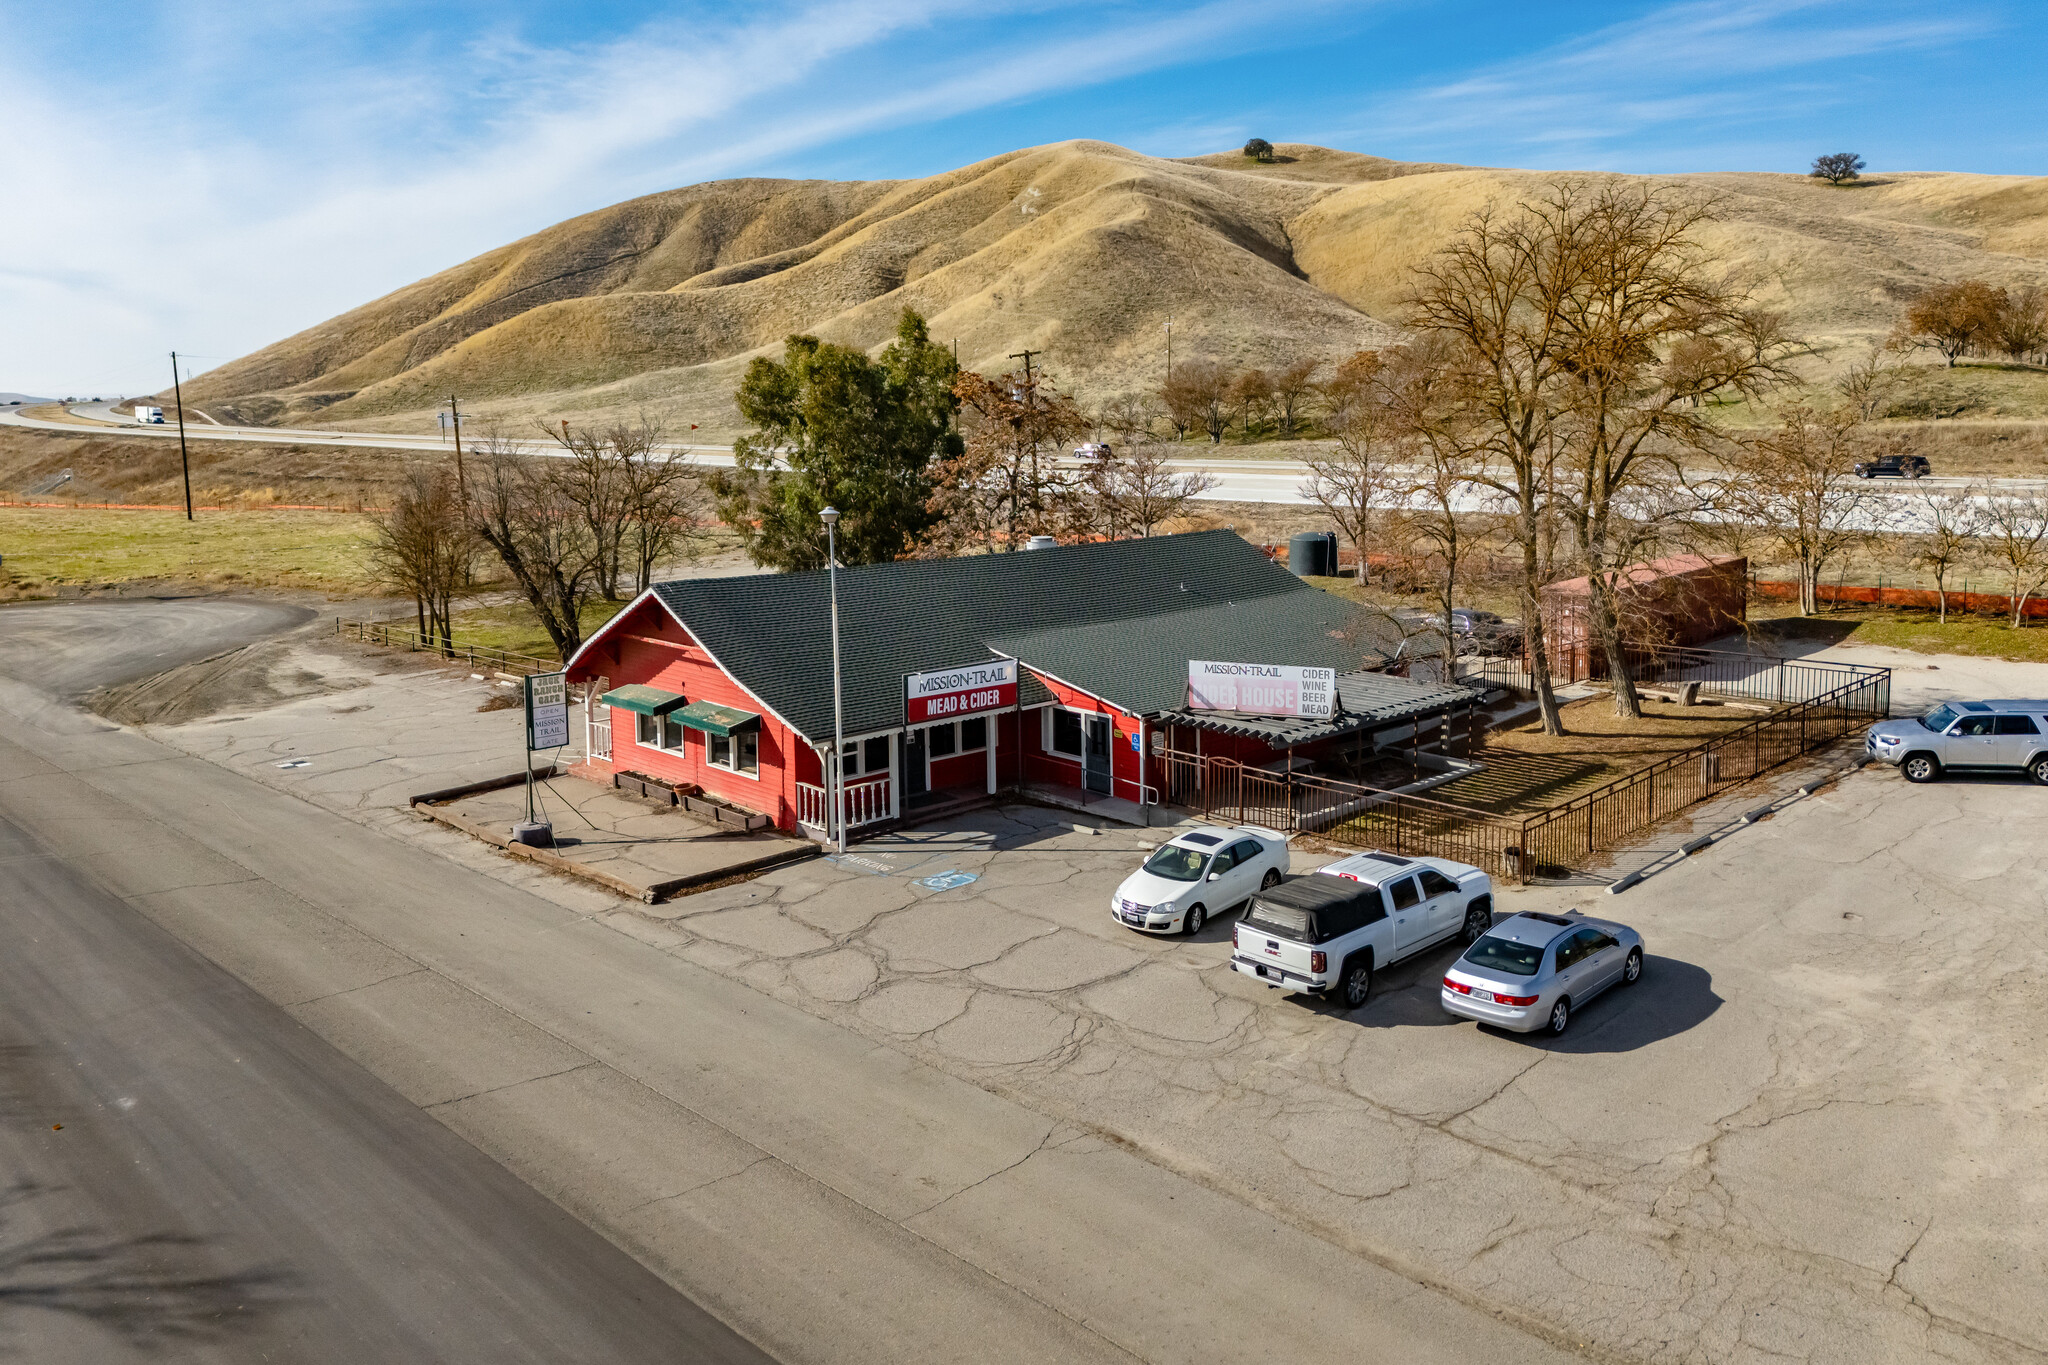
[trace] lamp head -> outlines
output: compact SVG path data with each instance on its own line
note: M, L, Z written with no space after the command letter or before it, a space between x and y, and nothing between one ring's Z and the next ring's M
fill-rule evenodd
M828 528L834 526L840 518L840 514L836 508L827 505L820 513L820 519Z

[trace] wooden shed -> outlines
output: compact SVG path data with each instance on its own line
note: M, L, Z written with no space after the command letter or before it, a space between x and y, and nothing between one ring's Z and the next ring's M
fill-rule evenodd
M1618 607L1624 639L1634 647L1697 646L1745 628L1748 564L1742 556L1681 555L1628 566L1616 575ZM1545 585L1538 594L1552 674L1563 682L1604 677L1608 666L1592 623L1591 579L1581 577Z

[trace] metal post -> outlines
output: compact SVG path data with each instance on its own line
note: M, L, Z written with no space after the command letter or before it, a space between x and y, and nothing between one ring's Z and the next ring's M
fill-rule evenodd
M174 350L169 354L173 364L174 392L178 416L178 427L183 475L185 506L188 522L193 520L193 511L189 469L189 457L186 444L185 424L183 418L181 385L179 379L176 354Z
M833 669L833 691L835 726L835 739L829 771L837 849L843 855L846 851L845 801L842 771L844 744L839 618L836 589L836 523L840 515L835 508L828 506L820 514L828 532L828 572Z

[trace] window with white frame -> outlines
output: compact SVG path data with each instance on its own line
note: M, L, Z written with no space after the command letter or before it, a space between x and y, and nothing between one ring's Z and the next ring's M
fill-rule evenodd
M1049 752L1078 760L1083 757L1082 718L1080 713L1059 707L1050 707L1045 732L1045 746Z
M884 774L889 770L891 735L882 735L847 742L842 755L842 774L849 778L864 775Z
M684 750L685 728L671 715L656 716L636 712L635 739L641 747L680 753Z
M746 729L725 737L705 732L705 764L750 776L758 777L758 730Z

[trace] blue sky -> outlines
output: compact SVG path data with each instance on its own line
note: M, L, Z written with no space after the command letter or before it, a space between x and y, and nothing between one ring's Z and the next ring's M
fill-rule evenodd
M1088 136L1167 156L1226 150L1255 135L1409 159L1552 169L1801 171L1819 151L1859 150L1876 169L2048 174L2044 1L1683 0L1679 3L1222 0L1186 5L1055 0L731 5L401 0L220 0L63 6L0 0L9 60L0 111L12 176L0 240L0 389L57 394L157 388L173 347L208 367L559 219L649 191L723 176L918 177L1031 144Z

